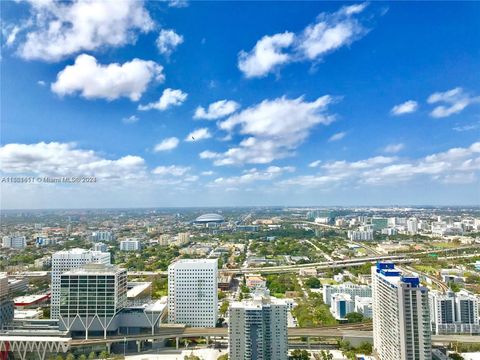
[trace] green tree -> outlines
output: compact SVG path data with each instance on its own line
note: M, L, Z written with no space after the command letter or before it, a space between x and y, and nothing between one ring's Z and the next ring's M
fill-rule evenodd
M331 353L324 350L323 350L320 352L320 356L321 360L333 360L333 354L331 354Z
M218 360L228 360L228 354L222 354L224 355L220 355L217 359Z
M87 360L87 356L85 354L81 354L78 358L78 360Z
M296 349L292 351L289 357L290 360L309 360L310 358L309 352L305 350Z
M316 289L320 288L321 284L320 280L318 278L314 277L309 277L305 282L305 284L307 287Z
M463 358L460 354L456 353L452 353L454 354L450 354L449 357L450 359L455 360L464 360L464 356Z
M101 352L99 356L101 359L105 359L109 358L109 353L105 350Z
M191 354L192 355L188 355L184 356L184 360L201 360L201 358L195 355Z
M75 356L71 353L67 353L66 360L75 360Z
M223 300L227 296L225 292L221 290L219 290L218 293L218 300Z
M222 316L224 316L227 312L229 308L229 305L228 301L224 301L221 305L219 311Z
M60 354L58 354L55 359L58 360L63 360L63 356Z
M92 351L93 352L90 352L88 356L88 360L92 360L96 359L96 353Z
M348 323L358 323L362 322L364 318L363 314L356 312L352 312L345 315L346 320L347 318Z

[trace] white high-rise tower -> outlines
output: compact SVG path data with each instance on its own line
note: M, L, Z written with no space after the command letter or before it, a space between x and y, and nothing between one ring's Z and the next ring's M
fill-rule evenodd
M169 266L168 271L168 317L170 323L183 324L193 327L215 327L217 322L218 302L217 294L218 280L218 263L217 259L182 259Z
M263 359L280 360L287 360L288 356L287 304L284 300L261 296L255 296L251 299L232 303L229 310L229 360L259 360Z
M403 275L401 271L395 268L393 263L378 263L372 270L373 316L374 349L380 360L431 360L431 337L428 294L428 289L420 285L419 278Z
M74 249L56 252L52 256L51 287L51 319L58 319L60 314L60 280L61 274L89 263L93 263L110 264L110 252L104 252L94 251L76 248Z

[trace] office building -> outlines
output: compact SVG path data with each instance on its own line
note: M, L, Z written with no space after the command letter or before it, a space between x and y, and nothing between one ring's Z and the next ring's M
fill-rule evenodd
M158 242L160 246L168 246L170 244L171 240L171 235L167 234L162 234L159 238L159 242Z
M2 240L2 248L19 249L24 249L26 246L26 240L25 236L15 235L4 236Z
M96 232L92 232L90 237L91 241L96 242L106 242L113 241L115 238L112 232L110 231L94 231Z
M372 269L373 320L373 332L374 348L379 360L428 360L432 359L431 350L431 335L428 296L428 289L420 285L419 278L402 274L400 270L396 269L393 263L378 263Z
M252 299L232 303L229 309L229 359L234 360L255 360L260 359L283 360L287 360L288 354L287 305L284 300L273 298L263 295L254 295Z
M123 251L139 251L141 248L141 244L139 240L133 239L129 239L125 240L122 240L120 243L120 250Z
M9 290L8 279L6 274L0 273L0 330L4 329L4 328L10 324L14 317L14 304L9 295Z
M457 293L452 292L442 293L437 291L433 291L429 293L431 323L432 327L432 333L437 334L480 334L479 303L479 298L475 295L464 290Z
M407 220L407 230L408 234L413 235L417 234L418 232L418 222L416 218L411 218Z
M85 339L90 335L102 335L106 338L108 329L118 313L126 306L127 300L127 273L125 269L118 268L113 265L97 264L96 263L87 264L82 267L65 272L60 277L60 312L59 323L60 329L70 331L73 333L85 333Z
M372 241L374 238L374 234L373 230L360 230L356 231L352 230L349 230L347 234L349 240L354 241Z
M371 219L371 223L373 226L373 230L376 231L380 231L388 227L388 219L386 218L374 217Z
M59 315L60 297L60 278L61 274L68 271L82 266L88 263L95 263L110 264L110 253L106 252L100 252L82 249L74 249L56 252L52 256L51 285L51 319L58 319Z
M181 259L169 266L168 271L168 314L170 323L183 324L194 327L215 327L217 321L218 303L217 291L218 271L218 263L217 259Z
M102 252L107 252L108 248L107 245L101 242L100 242L93 244L93 251Z
M334 293L331 298L331 307L330 307L332 314L336 320L346 320L346 315L349 313L354 312L355 308L355 303L352 298L349 294L339 293Z
M178 233L177 237L177 241L178 245L184 245L189 243L190 239L190 234L189 232L186 232L182 233Z
M336 285L323 285L323 299L326 305L331 305L331 298L333 294L338 293L346 294L350 295L353 300L356 296L363 297L372 297L372 289L370 285L357 285L350 282L347 282L342 284Z

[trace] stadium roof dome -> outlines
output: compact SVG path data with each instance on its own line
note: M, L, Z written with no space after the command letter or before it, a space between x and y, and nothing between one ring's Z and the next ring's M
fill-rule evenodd
M214 222L219 223L224 222L224 217L218 214L212 213L207 213L209 214L204 214L196 218L195 221L197 223L209 223Z

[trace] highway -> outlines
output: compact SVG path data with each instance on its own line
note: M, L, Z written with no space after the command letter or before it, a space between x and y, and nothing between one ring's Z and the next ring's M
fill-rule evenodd
M74 346L95 345L116 343L128 341L137 341L160 340L171 338L187 338L210 337L219 337L224 338L228 337L228 328L195 328L169 327L167 328L161 328L154 334L141 334L133 335L108 337L107 339L100 338L80 339L73 339L69 345ZM305 337L342 338L364 338L366 341L372 338L372 323L362 323L360 324L349 324L324 327L310 328L304 328L296 327L288 329L288 337L293 338ZM432 342L436 344L463 343L480 343L480 335L432 335Z

